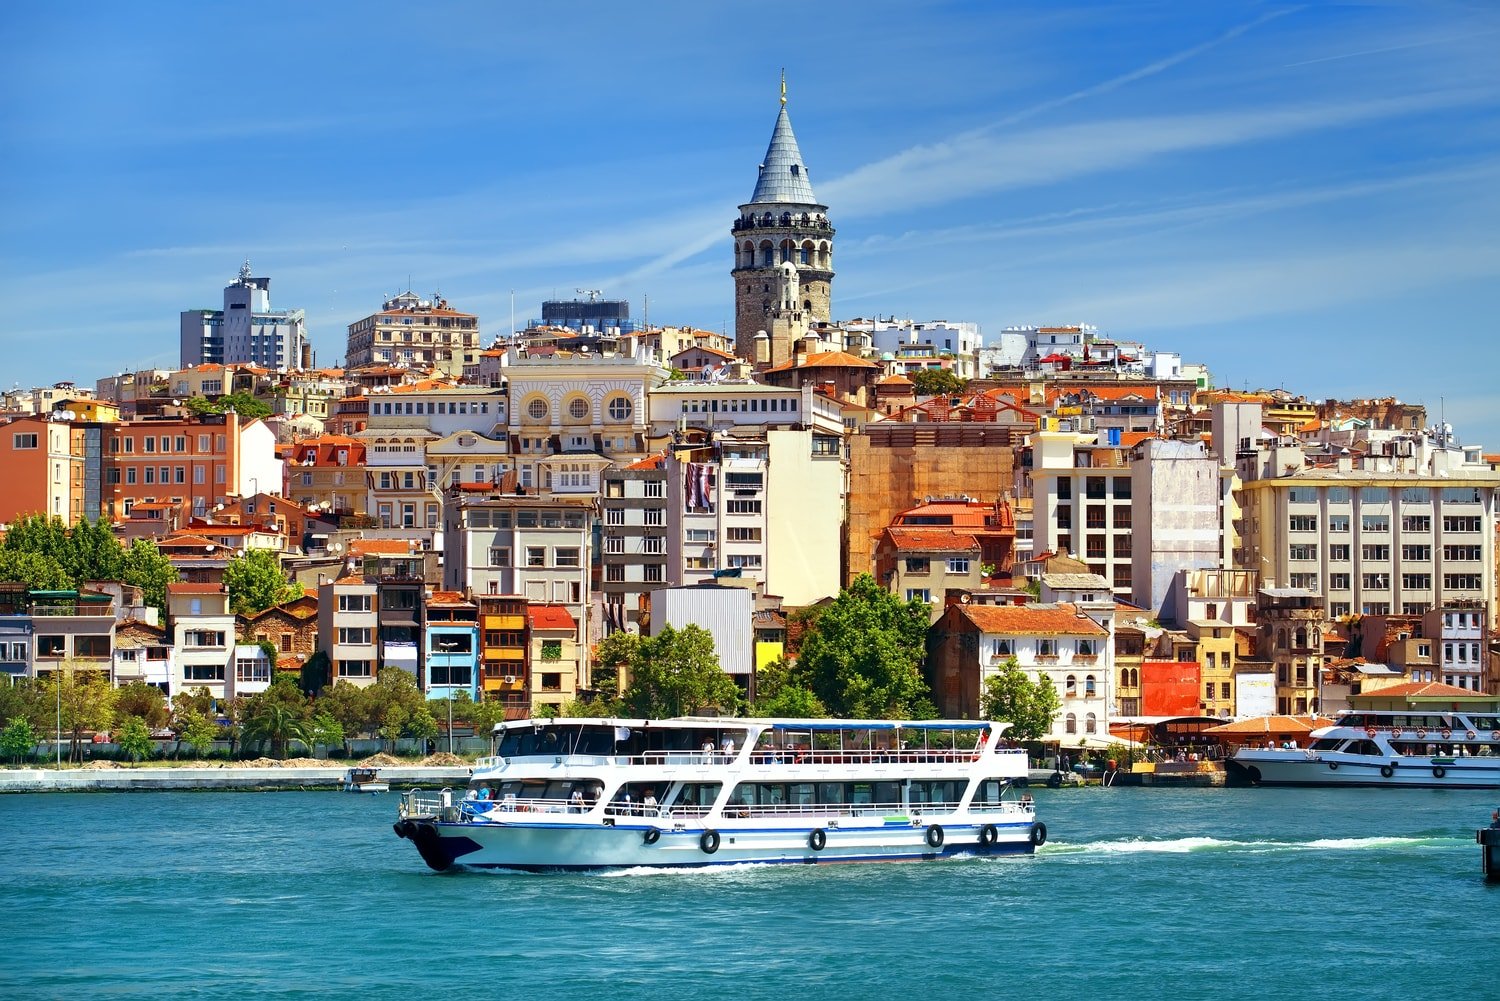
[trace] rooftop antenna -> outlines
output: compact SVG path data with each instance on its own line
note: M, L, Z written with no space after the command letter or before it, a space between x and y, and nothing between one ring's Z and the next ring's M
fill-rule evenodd
M576 293L587 296L589 303L593 303L597 300L598 296L602 294L602 290L595 289L575 288Z
M786 80L784 66L781 70L780 99L780 103L783 107L787 104L786 92Z

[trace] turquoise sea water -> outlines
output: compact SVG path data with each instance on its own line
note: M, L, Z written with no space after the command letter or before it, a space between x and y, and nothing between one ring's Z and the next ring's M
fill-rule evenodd
M546 875L427 870L410 844L392 835L395 797L318 793L184 793L0 796L1 998L803 998L1205 998L1500 999L1500 887L1482 883L1474 838L1500 794L1408 790L1087 790L1035 791L1051 841L1035 858L860 866L734 867L713 871Z

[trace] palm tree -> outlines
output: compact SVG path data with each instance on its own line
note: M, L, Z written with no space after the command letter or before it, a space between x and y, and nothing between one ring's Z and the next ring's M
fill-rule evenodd
M284 758L290 740L298 740L311 747L312 736L310 723L294 708L286 704L271 702L257 707L243 725L242 738L247 741L270 742L273 757Z

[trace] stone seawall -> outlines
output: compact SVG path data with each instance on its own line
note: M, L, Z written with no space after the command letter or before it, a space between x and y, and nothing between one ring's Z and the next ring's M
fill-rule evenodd
M332 767L246 768L203 767L78 769L34 769L0 770L0 793L71 792L115 792L182 791L257 791L335 789L342 786L347 766ZM467 783L471 771L466 767L382 766L379 777L389 783L393 793L415 785L424 788L461 787Z

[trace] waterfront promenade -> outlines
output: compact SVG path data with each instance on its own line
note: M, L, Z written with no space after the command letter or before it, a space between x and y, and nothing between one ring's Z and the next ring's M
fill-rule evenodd
M203 767L32 769L0 770L0 793L79 792L224 791L262 791L332 789L342 786L348 766L264 767L228 767L216 765ZM389 782L393 792L409 786L434 787L465 785L471 772L468 766L411 766L381 766L380 777Z

